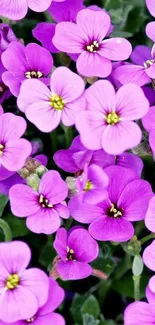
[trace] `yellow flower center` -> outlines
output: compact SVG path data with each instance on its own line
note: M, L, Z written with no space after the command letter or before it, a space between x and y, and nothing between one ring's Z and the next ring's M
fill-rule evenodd
M6 288L9 290L15 289L19 284L20 280L20 278L18 274L13 274L9 276L6 281Z
M87 182L84 188L85 193L86 192L92 189L93 187L93 186L92 182L88 181Z
M26 320L27 323L31 323L35 321L34 320L37 318L35 316Z
M109 216L114 218L118 218L122 217L122 212L117 209L114 204L111 204L111 207L109 211Z
M155 62L154 60L146 60L148 61L144 62L144 68L148 68L154 64Z
M113 113L109 113L106 118L107 124L112 125L117 124L120 120L120 118L116 112L111 112Z
M42 208L51 208L54 206L51 204L49 204L49 200L47 199L41 194L39 197L39 202Z
M66 261L75 261L75 259L74 250L69 248L69 246L67 246L67 254Z
M43 73L39 71L29 71L25 73L25 77L28 79L38 78L38 79L42 77L43 77Z
M50 99L50 103L53 109L54 108L56 110L63 110L65 105L65 102L61 96L54 94L56 95L52 95Z
M0 144L0 156L4 155L3 154L4 149L4 145Z
M98 41L93 41L93 43L89 45L86 46L86 49L87 51L92 53L93 52L97 52L99 49L99 45Z

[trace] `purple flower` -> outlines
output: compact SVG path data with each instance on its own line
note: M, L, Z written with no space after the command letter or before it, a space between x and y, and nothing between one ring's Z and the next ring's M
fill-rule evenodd
M93 164L92 165L88 167L86 163L83 173L76 179L76 192L77 190L76 196L81 204L81 202L93 204L99 203L102 200L107 198L108 197L108 193L106 190L108 183L109 182L108 177L104 171L103 172L102 168L97 165Z
M10 171L16 171L20 170L23 166L27 157L30 155L32 148L30 143L25 139L21 139L21 137L24 133L26 129L26 123L24 119L11 113L6 113L0 116L0 165L1 173L5 172L4 168L8 169ZM4 177L4 175L1 176Z
M148 209L146 215L145 220L145 224L148 229L153 232L155 232L155 220L154 216L155 206L155 196L153 197L152 197L149 203Z
M113 166L105 169L105 171L109 178L109 185L107 189L109 197L96 205L86 203L80 204L79 203L76 197L70 200L69 205L70 213L74 219L82 223L91 223L89 227L89 232L95 239L105 241L109 240L112 241L121 242L129 240L134 234L134 229L131 223L133 221L143 220L147 211L149 200L153 195L151 187L149 183L143 180L138 179L138 177L132 170L123 168L119 166Z
M126 168L130 168L134 170L140 178L143 167L143 163L140 157L134 154L126 152L120 155L116 156L107 154L103 149L98 150L94 151L93 150L89 150L82 144L80 140L80 136L74 137L74 139L70 147L71 148L59 150L54 154L53 159L56 165L62 169L70 173L77 173L81 172L84 168L85 164L91 165L95 164L103 168L113 165L118 165Z
M138 145L141 140L141 131L138 125L133 121L141 118L146 115L149 108L149 103L140 87L134 84L127 84L120 88L116 94L114 88L110 82L105 80L99 80L86 90L85 95L87 103L87 110L77 115L76 126L80 134L82 143L89 149L95 150L103 148L108 153L117 155L128 149L130 149Z
M28 228L32 231L36 233L40 233L51 234L58 230L59 226L60 228L61 221L60 217L67 219L69 216L69 212L66 204L64 201L68 193L68 189L66 184L61 178L57 171L52 170L45 173L41 179L38 192L26 185L20 184L15 185L10 189L9 194L11 209L13 214L18 217L23 217L27 216L26 224Z
M88 77L89 76L107 77L111 73L112 67L111 60L123 60L127 59L130 55L132 50L131 45L126 39L122 38L115 38L103 40L103 39L107 34L111 25L110 18L108 14L101 10L97 11L86 9L82 9L77 15L77 24L70 22L61 22L57 24L54 38L53 39L53 43L60 51L72 54L78 54L78 58L76 63L78 72L83 75Z
M64 2L52 2L52 3L48 10L52 17L56 22L67 21L76 22L76 17L79 11L83 9L84 8L83 1L83 0L67 0Z
M0 104L1 104L7 99L11 96L10 90L8 88L4 83L2 80L2 75L6 70L3 65L1 61L1 58L0 60Z
M143 45L140 45L136 46L131 56L131 61L132 59L133 64L129 64L123 65L119 67L115 70L113 74L114 78L118 80L121 84L126 84L131 82L136 84L140 86L142 86L151 82L155 77L155 45L153 45L152 50L148 47Z
M55 53L59 52L58 50L53 44L52 40L55 33L55 29L56 25L57 24L53 23L42 22L38 24L32 31L33 36L40 42L41 42L42 46L48 50L49 51L53 53Z
M63 125L70 126L75 123L76 115L81 111L85 109L85 100L82 96L85 87L84 82L81 77L74 73L66 67L59 67L52 73L50 85L51 90L40 81L38 80L27 80L22 84L20 93L18 99L18 106L21 111L25 112L26 116L36 127L43 132L50 132L56 128L62 120Z
M5 50L6 50L10 42L11 43L13 41L17 41L17 39L14 33L10 27L9 25L2 23L0 25L0 53L1 53Z
M48 298L49 286L49 280L45 273L39 269L36 268L26 269L30 261L31 257L31 252L28 246L23 242L17 241L9 243L0 243L0 308L0 319L6 323L10 323L15 322L21 319L27 319L36 313L39 307L43 306L46 302Z
M151 15L155 17L155 2L152 0L146 0L146 4L150 13L151 13Z
M154 325L155 323L155 313L154 306L149 304L145 302L138 301L131 304L126 308L124 316L124 325Z
M28 9L29 8L34 11L38 12L42 12L48 9L52 1L53 0L39 0L39 2L34 0L21 0L23 1L15 0L10 0L8 3L8 0L1 0L0 5L0 16L3 16L10 19L17 20L24 18L26 16ZM58 1L60 0L56 0Z
M143 117L142 121L145 129L149 132L149 140L150 146L153 152L153 153L155 157L155 106L151 106L149 110L145 117Z
M37 44L33 43L28 44L26 47L22 44L18 42L11 42L6 50L2 55L2 62L4 66L8 71L5 71L2 76L3 82L7 85L14 96L18 96L22 82L26 79L39 79L49 85L50 79L46 77L51 72L53 65L53 60L51 55L48 51Z
M28 319L24 320L21 320L14 323L9 324L11 325L25 325L33 323L35 325L49 325L53 324L60 325L65 325L65 323L64 318L60 315L54 312L53 312L62 302L64 298L64 290L58 285L56 281L50 278L49 281L49 292L48 299L45 305L42 307L38 309L37 313ZM8 325L8 324L0 321L0 325Z
M89 235L88 231L82 228L74 227L68 232L63 228L59 229L56 235L56 238L54 242L54 247L59 256L61 260L57 264L57 270L60 276L64 280L75 280L85 278L92 274L93 270L89 263L96 259L99 253L98 243Z

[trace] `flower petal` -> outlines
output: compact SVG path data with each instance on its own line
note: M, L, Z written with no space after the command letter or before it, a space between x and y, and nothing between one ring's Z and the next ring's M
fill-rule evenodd
M110 75L110 74L112 70L112 65L110 61L102 56L101 56L99 52L94 53L86 52L88 51L83 51L79 56L77 60L77 69L80 74L87 77L99 77L104 78Z
M155 271L155 240L153 240L153 241L150 245L145 248L143 255L143 260L146 266L153 271Z
M151 22L147 24L146 27L146 34L154 43L155 41L155 22Z
M118 219L112 218L106 216L102 216L93 221L90 225L88 229L92 237L96 239L97 240L105 241L124 242L132 238L134 234L134 229L131 223L127 220L123 218Z
M155 316L155 313L153 307L147 303L145 302L139 301L131 304L126 308L124 317L125 321L124 325L153 325Z
M51 0L39 0L39 2L36 0L27 0L28 4L28 6L30 9L35 11L36 12L43 12L48 9L51 4Z
M102 215L103 213L101 208L97 206L85 203L79 203L78 197L75 197L69 200L68 206L71 214L73 218L74 219L82 223L86 224L91 222Z
M33 232L38 234L43 233L47 235L49 235L57 231L59 228L61 224L61 221L58 214L54 208L48 209L44 208L46 209L41 209L37 212L33 214L31 212L31 215L27 217L26 223L27 227Z
M85 278L91 275L92 273L92 269L90 265L86 263L82 262L75 261L71 261L65 262L62 261L57 264L57 270L60 276L63 280L76 280Z
M52 312L56 309L57 309L64 299L65 294L64 291L54 279L50 278L49 281L49 292L48 299L46 303L39 311L39 316L42 316Z
M80 76L75 73L74 73L69 69L66 67L58 67L53 73L51 79L51 90L56 94L62 97L66 104L71 102L80 97L84 91L85 85L83 80Z
M151 15L155 17L155 3L151 0L146 0L146 4L148 8L149 12L150 10Z
M153 232L155 232L155 196L151 198L149 204L145 219L145 224L148 229Z
M78 228L74 230L69 234L68 239L67 245L72 249L74 250L77 261L81 262L85 262L89 263L95 259L96 259L99 253L99 248L97 243L90 235L87 230Z
M39 41L41 42L42 46L48 50L49 51L53 53L57 53L58 51L54 45L53 44L52 40L55 33L55 29L56 25L57 24L53 23L42 22L38 24L32 31L33 36Z
M61 259L65 261L66 260L67 250L67 232L65 228L61 228L57 231L56 235L55 240L53 244L54 247L57 253L61 258Z
M103 41L102 42L102 48L104 53L104 57L110 60L114 60L117 61L124 60L128 59L132 51L132 47L129 41L128 41L124 38L110 38L112 39L107 39Z
M121 121L127 121L139 119L145 116L149 109L149 103L144 94L142 90L139 86L132 84L128 84L126 85L125 85L119 89L116 95L116 103L117 111L121 119Z
M10 200L11 210L13 214L19 217L25 217L32 214L37 212L40 208L39 204L37 202L38 195L36 191L33 190L33 189L26 185L21 184L17 184L12 187L9 192L9 196Z
M116 69L113 73L114 78L118 80L120 83L124 85L125 84L131 83L131 82L138 85L138 86L142 86L151 82L150 78L148 76L144 67L138 65L128 64L127 65L121 66Z
M129 149L136 147L141 141L141 135L142 137L141 131L138 125L135 123L131 121L126 121L124 122L119 122L117 125L107 126L104 131L102 135L102 146L103 148L107 153L116 155L120 154L126 150ZM116 145L117 142L117 147Z

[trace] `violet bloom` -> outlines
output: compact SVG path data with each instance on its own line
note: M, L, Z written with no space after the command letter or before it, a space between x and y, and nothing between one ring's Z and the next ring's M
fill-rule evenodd
M155 79L155 45L153 45L152 50L148 47L143 45L137 45L131 55L131 59L133 63L134 64L129 64L123 65L119 67L115 70L113 74L114 78L118 80L121 84L126 84L131 82L136 84L140 86L142 86L149 83L154 79Z
M113 165L117 165L121 166L125 168L130 168L134 170L140 177L142 172L143 166L143 162L140 157L134 154L125 152L123 154L116 156L107 154L103 149L98 150L94 151L93 150L89 150L81 143L80 136L78 136L73 139L71 146L67 149L63 149L59 150L54 154L53 159L56 165L60 168L70 173L77 173L81 172L84 168L85 164L90 165L95 164L103 168Z
M0 59L0 104L1 104L11 96L11 93L9 89L4 83L2 80L2 76L3 74L6 70L3 65L1 61L1 57Z
M83 79L72 71L65 67L59 67L52 73L50 85L51 90L40 81L38 80L27 80L22 84L20 93L17 101L19 109L25 113L28 120L32 122L37 128L43 132L51 132L58 126L61 121L64 125L69 126L74 125L77 114L85 109L85 101L82 96L85 87Z
M155 311L154 306L148 303L140 301L138 301L129 305L126 309L124 315L124 325L154 325L155 323Z
M155 2L152 0L146 0L146 4L148 9L151 14L151 15L155 17Z
M0 16L3 16L9 19L18 20L19 20L25 17L29 8L34 11L37 12L42 12L48 9L52 1L53 0L39 0L39 3L37 0L37 2L33 0L21 0L23 1L15 0L10 0L9 2L6 0L0 0ZM61 0L56 0L59 1Z
M32 231L36 233L40 233L51 234L58 230L60 226L61 222L61 218L67 219L69 216L69 212L66 204L64 201L68 193L68 189L66 184L61 178L57 171L52 170L45 173L42 177L40 183L38 192L26 185L20 184L15 185L10 189L9 194L11 209L13 214L18 217L27 217L26 224L28 228Z
M31 316L30 318L24 320L20 320L14 323L9 324L12 325L25 325L33 323L33 325L49 325L53 324L60 325L65 325L65 321L63 317L59 314L54 312L55 309L59 307L59 306L62 302L64 298L64 290L58 285L56 281L50 278L49 281L49 292L48 299L44 306L38 309L36 314ZM1 321L0 320L0 325L8 325L8 324Z
M100 201L105 199L108 197L108 193L106 190L108 183L109 182L107 174L104 172L102 168L97 165L93 164L92 165L88 167L86 163L83 173L76 179L76 196L80 202L88 203L93 204L99 203Z
M127 59L130 55L132 50L131 45L126 39L122 38L115 38L103 40L103 39L107 34L111 25L111 21L109 15L103 11L96 11L87 9L83 9L77 14L76 23L68 22L61 22L57 24L54 38L53 39L53 43L60 51L65 52L71 54L78 54L78 58L76 63L78 72L83 75L89 77L93 76L102 77L107 77L111 73L112 67L111 60L123 60Z
M109 178L108 195L108 199L102 201L96 205L83 203L79 203L76 197L70 200L69 205L70 213L74 219L82 223L90 223L89 230L90 234L97 240L123 242L129 240L134 234L134 229L131 223L133 221L143 220L145 216L150 198L153 196L152 190L150 184L146 181L138 179L138 177L132 170L123 168L119 166L114 166L106 168L105 171Z
M26 47L22 44L18 42L11 42L5 52L1 55L3 65L8 70L2 74L2 78L3 82L8 86L12 94L17 97L19 93L22 82L27 79L39 79L48 85L51 80L47 77L51 71L53 66L53 60L51 55L48 51L37 44L33 43L28 44Z
M93 270L89 263L96 259L99 253L99 248L97 243L84 228L73 227L67 234L66 229L62 228L58 230L54 243L54 247L57 253L61 260L57 264L57 270L60 277L64 280L76 280L86 278L92 274Z
M79 11L83 9L85 7L83 3L83 0L67 0L64 2L52 2L52 3L48 10L52 17L56 22L67 21L76 22L76 17Z
M28 319L37 312L38 308L43 306L46 302L48 298L49 286L49 280L45 273L42 270L35 268L26 269L30 261L31 257L31 252L28 246L24 242L18 241L7 243L0 243L0 308L0 319L5 322L10 323L15 322L21 319Z
M15 114L10 113L6 113L0 116L0 165L1 173L3 172L5 168L10 171L16 171L20 170L23 166L27 157L30 155L32 148L30 142L25 139L21 138L25 131L27 126L26 121L21 117L13 115Z
M149 110L145 117L144 116L142 120L144 128L148 131L149 135L149 143L155 157L155 106L151 106Z
M114 88L110 82L105 80L99 80L85 91L85 96L87 103L87 110L77 115L76 126L80 134L82 143L89 149L95 150L103 148L107 153L117 155L128 149L136 147L141 142L141 131L138 125L134 121L145 116L149 108L149 103L140 87L134 84L127 84L120 88L116 94Z
M6 50L10 42L11 43L13 41L17 41L17 39L13 31L10 27L10 26L4 23L0 23L0 53L1 53L5 50Z
M153 232L155 232L155 219L154 215L155 207L155 196L153 197L152 197L149 203L148 209L146 215L145 220L145 224L148 229Z

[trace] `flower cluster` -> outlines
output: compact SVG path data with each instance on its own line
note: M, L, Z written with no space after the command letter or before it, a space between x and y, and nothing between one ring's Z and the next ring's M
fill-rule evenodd
M28 231L38 235L43 234L52 237L55 256L52 267L50 264L50 277L39 268L27 268L31 258L31 251L27 244L21 241L0 242L0 325L24 325L31 323L38 325L65 325L65 319L54 311L64 299L64 292L55 279L68 280L79 280L95 274L93 263L100 255L101 248L100 242L114 242L118 243L131 242L136 234L135 222L143 221L147 229L155 234L155 196L149 182L144 179L142 155L137 154L145 135L147 139L147 148L151 156L155 157L155 44L151 48L145 45L139 45L132 49L131 43L124 37L112 37L113 26L110 15L107 11L96 6L86 7L84 0L0 0L0 16L13 20L19 20L25 17L29 9L41 13L48 9L48 15L53 17L54 22L41 22L33 29L32 34L42 45L32 42L26 45L23 40L18 39L9 25L0 23L0 105L0 154L0 194L8 197L12 218L25 218ZM149 281L146 291L147 302L135 302L128 306L124 313L125 325L155 325L155 275ZM143 261L150 270L155 271L155 240L143 251ZM49 137L52 142L54 154L47 158L43 151L48 152L33 136L33 131L41 137L45 133L45 147L49 147ZM155 22L151 22L146 27L146 35L155 42ZM155 5L153 0L146 0L146 4L151 14L155 17ZM58 129L64 132L61 136L61 144L67 143L65 148L57 150ZM9 105L5 108L6 100L13 95L17 105L9 110ZM72 134L68 141L70 131Z

